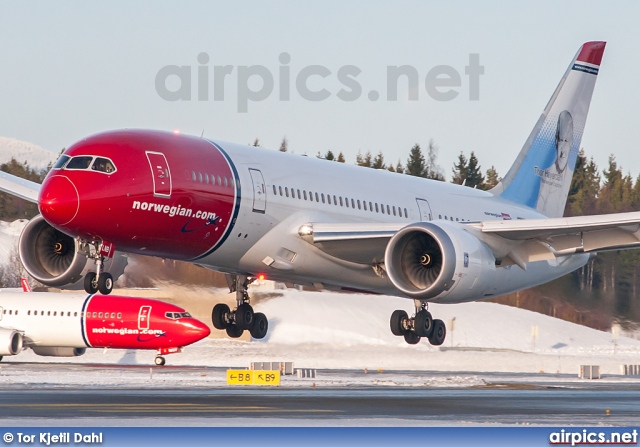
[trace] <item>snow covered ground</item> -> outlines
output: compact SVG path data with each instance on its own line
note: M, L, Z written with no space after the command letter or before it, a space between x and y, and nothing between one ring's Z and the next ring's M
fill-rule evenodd
M581 381L577 377L580 365L600 365L603 381L639 383L640 379L620 376L620 364L640 364L640 341L628 338L611 339L613 335L528 311L491 303L480 302L456 305L430 305L430 311L447 324L449 332L443 347L434 347L424 340L412 347L390 333L388 322L391 312L396 309L411 311L412 301L394 297L308 292L285 290L280 295L260 300L254 307L269 316L270 328L266 338L259 341L242 341L220 338L204 340L186 348L182 354L167 356L167 365L194 366L186 369L151 368L155 354L149 351L89 350L86 355L76 358L40 358L28 350L15 357L5 357L2 363L23 362L44 362L101 364L100 369L71 369L55 377L45 368L35 368L27 375L11 366L0 364L0 385L33 383L67 386L75 384L149 386L217 386L225 383L225 368L247 368L253 361L292 361L296 368L339 369L345 373L326 372L313 381L318 386L340 386L361 385L465 387L483 385L492 377L500 381L530 381L533 374L536 382ZM287 378L282 386L308 386L308 382ZM537 326L538 337L532 338L532 326ZM142 368L129 368L133 365L146 366ZM207 370L197 367L220 367Z

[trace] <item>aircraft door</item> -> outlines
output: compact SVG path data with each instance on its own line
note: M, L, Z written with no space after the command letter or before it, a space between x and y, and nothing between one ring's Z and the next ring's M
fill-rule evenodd
M420 221L431 221L432 219L432 214L431 209L427 201L423 199L418 198L416 199L420 214Z
M151 306L141 306L139 311L138 324L138 329L141 330L148 330L149 328L149 322L150 318Z
M163 153L147 151L146 154L151 170L154 189L154 196L156 197L171 198L172 184L170 172L167 160Z
M264 214L266 211L266 189L263 176L260 170L249 168L249 173L250 173L253 185L253 212L262 213Z

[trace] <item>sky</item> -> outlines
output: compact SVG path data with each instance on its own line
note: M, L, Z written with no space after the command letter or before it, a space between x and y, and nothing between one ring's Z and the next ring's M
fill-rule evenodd
M640 86L636 80L640 67L638 53L640 5L635 2L469 1L447 2L432 1L216 2L121 1L109 2L0 2L0 136L20 139L57 151L92 133L119 128L149 128L175 131L248 144L258 137L263 146L277 148L285 135L293 153L343 152L351 164L359 151L383 152L388 163L406 162L412 144L418 143L425 147L432 138L439 148L438 162L450 180L452 167L460 152L475 152L484 171L493 164L503 176L515 158L560 79L582 42L605 39L607 45L581 146L604 169L610 154L634 177L640 173L634 157L640 129L634 118L640 110ZM455 98L443 101L428 93L425 82L444 68L448 76L460 75ZM409 90L403 77L399 82L397 101L387 98L387 67L406 66L418 75L419 83ZM476 76L477 90L464 70L476 53L484 73ZM296 85L306 77L308 90L329 93L323 100L314 100ZM348 72L361 89L360 95L349 89L341 76ZM222 83L215 80L225 65L231 70ZM349 90L351 98L340 98L339 91ZM171 101L169 91L176 92L181 99ZM181 77L170 70L180 67ZM409 91L419 99L408 100Z

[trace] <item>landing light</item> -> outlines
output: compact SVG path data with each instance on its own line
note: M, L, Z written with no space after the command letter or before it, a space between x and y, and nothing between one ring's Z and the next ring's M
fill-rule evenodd
M264 274L258 274L257 279L258 277L258 280L262 281L266 279L266 275Z
M180 134L180 130L179 129L175 129L173 132L173 134L178 135Z

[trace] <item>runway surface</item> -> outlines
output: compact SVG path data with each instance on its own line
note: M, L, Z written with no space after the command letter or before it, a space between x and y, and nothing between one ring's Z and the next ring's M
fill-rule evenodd
M114 378L113 383L51 385L32 380L9 386L0 380L0 423L4 425L99 425L103 426L128 425L273 425L280 426L411 425L503 424L582 425L636 425L640 411L640 383L624 381L575 381L574 377L552 376L543 381L536 375L480 375L482 385L447 387L370 385L349 385L351 377L362 375L361 371L318 371L319 376L330 377L333 385L343 380L345 385L315 386L310 382L285 384L278 388L232 388L218 382L216 386L191 385L177 388L166 385L143 387ZM86 376L111 374L115 368L97 365L12 364L8 368L3 365L2 376L23 371L43 370L52 375L76 373ZM224 368L173 368L154 371L173 374L223 376ZM433 373L404 371L386 373L387 378L431 375L444 377L453 373ZM150 368L131 367L125 372L129 375L146 377Z

